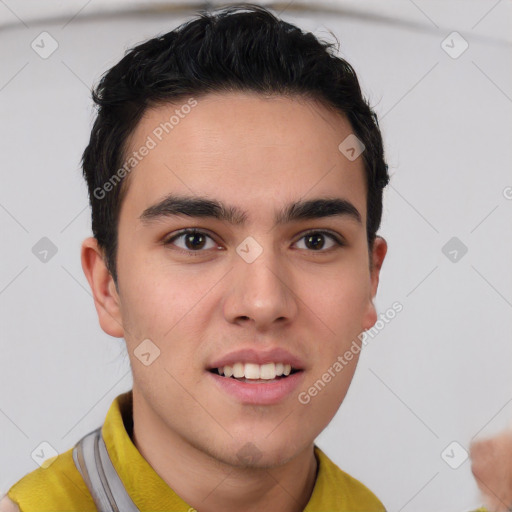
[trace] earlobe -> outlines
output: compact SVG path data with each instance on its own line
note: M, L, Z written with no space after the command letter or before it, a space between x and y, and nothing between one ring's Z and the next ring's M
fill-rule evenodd
M104 259L103 252L99 246L96 238L90 237L85 240L82 244L81 255L82 268L91 288L98 317L101 328L108 334L115 337L123 337L124 333L118 293L112 276L108 270Z

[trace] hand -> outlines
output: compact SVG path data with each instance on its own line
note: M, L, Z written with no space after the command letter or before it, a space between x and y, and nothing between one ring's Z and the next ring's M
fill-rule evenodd
M512 430L507 430L494 437L487 439L474 441L470 446L470 454L472 462L472 472L483 495L485 504L489 512L506 512L512 509Z

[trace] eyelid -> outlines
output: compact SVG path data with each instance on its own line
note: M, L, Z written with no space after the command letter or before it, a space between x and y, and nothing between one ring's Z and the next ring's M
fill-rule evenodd
M300 241L305 237L312 234L320 234L332 239L338 247L342 247L346 245L346 242L343 236L328 229L316 229L312 228L302 232L298 235L293 245ZM193 234L203 235L211 239L214 243L218 244L214 236L206 230L198 228L185 228L163 239L163 245L171 245L173 241L184 235ZM176 246L175 250L188 254L200 254L208 251L205 250L199 250L195 251L191 250L186 250ZM329 249L314 251L315 250L306 251L311 253L318 254L327 253L336 248L334 247Z
M327 235L340 245L347 245L344 237L338 233L324 228L318 229L309 229L299 234L296 241L298 241L304 237L311 234L320 234ZM313 252L327 252L325 251L310 251Z
M162 241L163 245L171 245L173 241L174 241L182 236L192 234L196 234L205 236L209 238L214 242L218 244L216 237L207 230L202 229L198 228L185 228L174 233L169 236L164 237ZM205 252L203 251L185 251L178 247L177 250L181 250L185 252Z

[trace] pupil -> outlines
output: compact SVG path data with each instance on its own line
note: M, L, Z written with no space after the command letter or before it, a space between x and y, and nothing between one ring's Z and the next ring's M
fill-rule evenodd
M323 235L319 234L315 234L313 235L309 235L306 240L306 245L311 245L310 249L311 248L318 249L318 248L322 248L324 244L323 241Z
M204 238L202 234L194 233L190 233L186 238L187 246L190 248L195 248L193 249L201 248L204 244ZM197 242L198 238L202 240L198 243Z

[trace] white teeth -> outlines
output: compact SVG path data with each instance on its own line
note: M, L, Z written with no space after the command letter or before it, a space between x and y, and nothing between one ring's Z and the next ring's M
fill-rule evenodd
M246 363L245 366L244 370L245 378L250 379L259 379L260 377L260 367L258 364L250 363Z
M279 376L288 376L291 372L291 364L275 363L268 363L260 365L253 363L243 363L239 362L231 366L226 365L226 366L218 368L219 374L228 377L243 378L255 380L272 380Z
M244 377L244 367L243 363L235 363L233 366L233 376L236 378L240 378Z
M262 365L259 367L260 373L260 377L261 379L270 380L275 378L276 374L276 367L275 363L269 363L267 364Z

